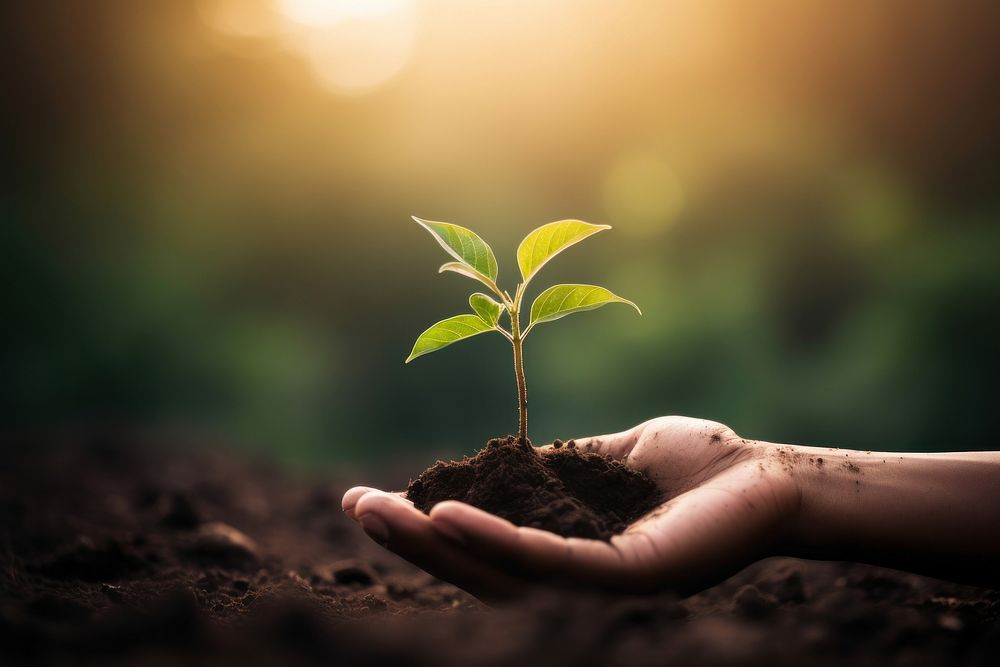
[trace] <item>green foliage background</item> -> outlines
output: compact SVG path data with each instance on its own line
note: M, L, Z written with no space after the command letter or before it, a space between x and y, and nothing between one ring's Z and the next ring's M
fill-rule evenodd
M198 3L13 3L1 11L5 45L4 175L0 205L0 303L0 414L5 432L64 424L118 423L208 429L286 461L307 465L458 454L517 427L509 345L499 336L481 336L405 367L402 362L416 334L438 319L465 310L470 280L435 273L444 256L410 214L467 225L496 249L502 285L515 283L514 247L528 229L569 216L616 228L568 251L545 269L545 281L598 283L641 304L644 318L621 308L585 314L536 331L525 351L535 441L620 429L660 414L689 414L724 421L749 438L891 450L995 448L1000 288L999 189L1000 52L991 3L804 3L775 1L718 3L678 19L656 3L562 4L560 16L531 23L533 5L490 4L480 15L448 2L426 10L411 60L396 78L367 95L339 95L323 88L301 58L264 38L245 41L216 34Z

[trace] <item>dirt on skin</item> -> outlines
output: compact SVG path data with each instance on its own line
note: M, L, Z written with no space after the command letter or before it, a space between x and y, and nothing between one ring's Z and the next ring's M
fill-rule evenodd
M339 509L344 488L363 479L396 489L404 471L394 478L354 472L308 477L290 475L190 437L67 433L0 441L0 664L187 665L410 665L442 667L477 665L743 665L859 665L1000 664L1000 593L861 564L774 558L758 562L711 588L684 599L670 593L619 596L579 591L540 591L504 607L489 608L377 547Z
M440 461L409 483L406 496L424 513L443 500L459 500L504 518L517 525L544 529L564 536L607 540L662 503L663 495L648 477L602 455L581 452L572 442L549 449L535 450L529 442L519 442L514 436L492 439L474 456L451 462Z

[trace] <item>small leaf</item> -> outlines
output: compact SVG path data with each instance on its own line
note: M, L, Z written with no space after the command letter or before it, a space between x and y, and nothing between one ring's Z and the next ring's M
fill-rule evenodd
M519 245L517 252L517 259L525 285L541 267L562 250L581 241L590 236L603 230L610 229L609 225L596 225L577 220L562 220L544 225L530 232Z
M618 296L603 287L579 284L560 284L549 288L542 292L534 301L531 308L529 328L538 323L556 320L572 313L595 309L610 303L622 303L632 306L641 315L640 309L632 302Z
M482 319L491 326L496 325L502 311L503 306L492 298L485 294L476 292L469 297L469 303L472 308L478 315Z
M438 350L460 340L488 331L492 331L493 327L476 315L468 314L463 314L440 321L430 327L418 337L410 354L405 363L425 354Z
M497 263L493 252L489 245L475 233L466 228L449 223L429 221L413 216L414 220L430 232L444 249L458 261L495 282L497 277Z
M465 264L461 262L447 262L439 268L439 273L452 272L471 278L478 281L492 289L496 289L495 282L491 280L486 276Z

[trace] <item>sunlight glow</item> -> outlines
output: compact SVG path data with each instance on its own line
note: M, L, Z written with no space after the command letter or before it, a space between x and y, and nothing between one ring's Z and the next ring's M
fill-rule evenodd
M237 37L261 37L269 35L274 31L276 17L271 3L261 0L202 0L197 7L204 22L221 33Z
M323 83L336 92L344 94L362 94L373 90L388 82L403 69L409 60L416 39L416 23L411 0L278 0L277 7L287 21L284 37L287 44L304 55Z
M409 62L416 40L416 12L413 0L201 0L198 7L202 20L219 33L236 38L271 37L308 62L322 84L337 94L358 95L376 90L393 79Z
M369 19L385 17L405 10L411 4L410 0L278 0L278 8L286 17L300 24L315 27L328 26L352 19Z

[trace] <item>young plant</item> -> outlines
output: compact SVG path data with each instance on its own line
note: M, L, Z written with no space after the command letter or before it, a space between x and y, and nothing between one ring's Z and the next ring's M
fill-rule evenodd
M424 220L413 216L414 220L428 231L454 260L441 266L438 273L449 271L474 279L486 286L499 301L480 291L469 296L469 303L474 313L454 316L436 323L419 336L406 362L464 339L489 331L498 332L510 341L513 347L514 367L517 388L519 421L518 440L523 443L527 441L528 407L523 355L523 342L536 325L556 320L572 313L595 309L610 303L622 303L631 306L641 315L638 306L602 287L582 284L558 284L542 291L532 303L527 327L522 330L520 318L525 291L530 281L547 262L560 252L594 234L611 228L607 225L596 225L577 220L562 220L538 227L524 238L517 249L517 259L523 281L516 286L513 298L497 286L497 263L491 247L471 230L454 224ZM510 329L504 329L500 323L502 313L507 313Z

